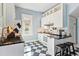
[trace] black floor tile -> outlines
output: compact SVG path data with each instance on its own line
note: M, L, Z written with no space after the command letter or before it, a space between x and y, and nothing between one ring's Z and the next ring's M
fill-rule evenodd
M39 53L36 52L32 55L35 56L39 56Z
M29 55L33 56L39 56L41 54L45 54L47 56L51 56L48 54L46 54L47 50L47 47L42 44L41 42L37 41L35 42L33 42L25 43L25 47L29 46L31 49L30 53L31 52L32 52L34 53ZM29 52L27 51L25 52L26 56ZM46 51L45 51L42 49L46 49ZM41 46L41 47L40 48L40 46ZM36 47L36 48L35 49L35 47ZM28 49L28 48L27 47L27 49Z

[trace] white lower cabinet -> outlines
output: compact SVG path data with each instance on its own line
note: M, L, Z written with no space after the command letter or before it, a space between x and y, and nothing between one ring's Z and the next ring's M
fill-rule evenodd
M43 35L42 34L38 34L38 39L39 41L43 41Z
M67 39L60 39L50 38L49 36L48 40L47 44L48 43L47 45L48 51L47 50L48 54L49 54L53 56L55 56L56 50L56 45L61 44L67 42Z
M17 44L8 45L4 46L0 46L0 56L24 56L24 43L19 43Z
M54 42L54 38L48 38L48 42L47 46L48 50L47 53L53 56L55 55L55 47Z
M38 34L38 39L43 45L47 46L47 41L48 37L46 35L42 34Z

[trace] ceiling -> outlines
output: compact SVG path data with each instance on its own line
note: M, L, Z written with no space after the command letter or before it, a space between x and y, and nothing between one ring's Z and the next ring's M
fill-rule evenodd
M69 14L75 17L79 17L79 4L72 12L73 13Z
M40 12L44 12L50 8L56 5L58 3L16 3L15 5L20 7L23 8L31 10Z

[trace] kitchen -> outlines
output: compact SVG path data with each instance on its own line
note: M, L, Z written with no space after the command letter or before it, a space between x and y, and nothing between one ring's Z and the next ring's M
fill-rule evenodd
M51 53L49 54L54 56L55 54L55 50L56 50L55 46L58 44L61 44L67 42L66 40L68 40L71 36L72 35L68 32L66 27L65 26L64 22L66 19L66 13L67 15L66 10L67 12L66 7L67 7L66 4L59 4L54 7L55 8L50 9L43 14L44 15L42 19L42 24L41 25L42 29L39 30L39 33L43 33L38 35L38 36L42 37L47 37L47 40L43 39L45 38L43 38L39 41L42 41L46 43L47 43L48 51L48 53ZM44 41L48 41L46 42ZM45 45L46 45L47 44L45 44Z
M1 39L0 44L1 47L0 48L2 53L0 53L0 55L11 55L15 56L13 55L35 56L70 56L74 55L74 56L78 55L79 52L75 52L78 51L79 51L78 47L76 47L78 43L77 42L78 38L77 37L78 35L77 30L78 32L77 25L77 21L73 20L71 23L70 19L74 19L79 18L75 15L79 12L75 12L79 6L79 4L75 3L77 4L72 3L74 4L60 3L28 3L30 4L24 3L1 3L0 6L0 35ZM15 39L9 39L12 41L7 41L6 38L8 38L8 35L5 34L6 30L4 28L10 27L9 28L14 28L12 29L16 28L18 22L19 24L20 22L21 27L22 28L17 30L21 33L20 34L19 39L15 37L12 37ZM72 26L75 22L75 24L72 28ZM5 41L6 39L6 43L2 43ZM72 10L72 6L73 8L75 10ZM16 50L16 54L15 52L14 50ZM10 32L11 29L8 31ZM75 30L70 30L73 29ZM7 34L9 34L8 32ZM74 51L71 51L72 50Z

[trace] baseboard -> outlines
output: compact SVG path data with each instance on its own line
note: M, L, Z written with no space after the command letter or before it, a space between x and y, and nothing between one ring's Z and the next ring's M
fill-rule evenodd
M39 41L37 40L28 40L26 41L24 42L30 42Z

